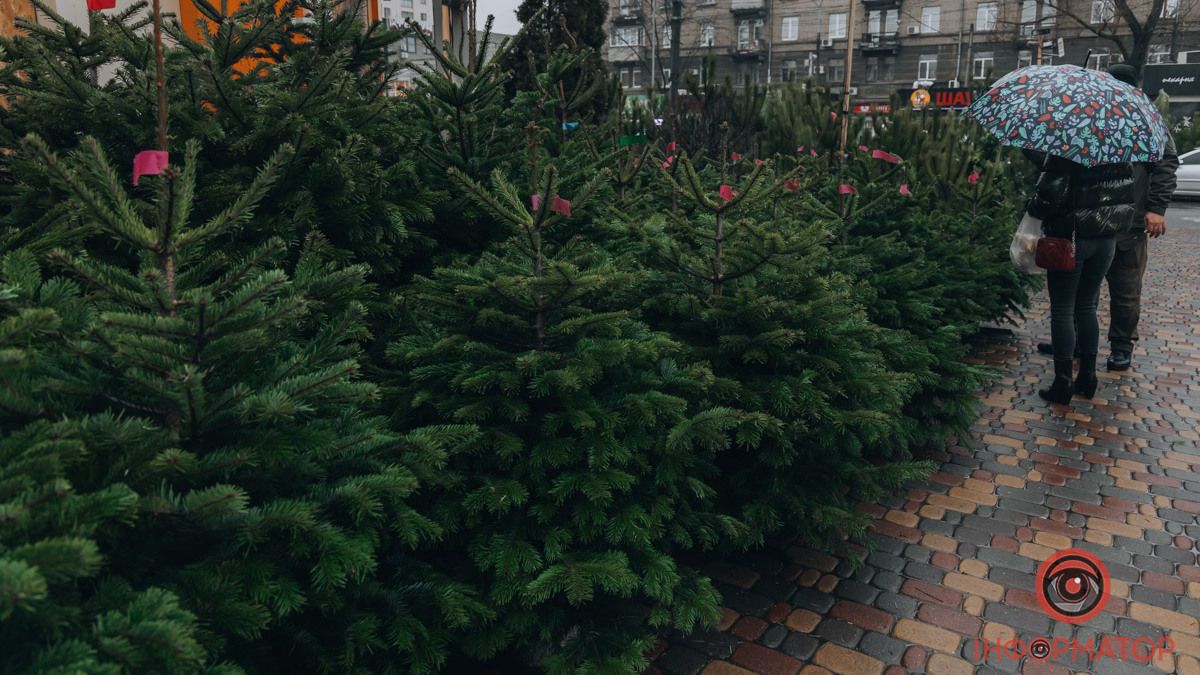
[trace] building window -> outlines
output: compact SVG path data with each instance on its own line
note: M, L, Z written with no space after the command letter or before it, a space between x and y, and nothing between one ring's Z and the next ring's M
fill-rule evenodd
M620 14L626 15L631 14L639 10L640 10L640 0L620 0L619 7Z
M892 9L884 11L878 10L873 10L868 13L868 32L873 35L892 35L896 33L898 29L898 9Z
M1163 5L1162 16L1164 18L1176 18L1178 14L1179 4L1179 0L1166 0Z
M885 81L891 81L895 79L895 56L885 56L881 62L880 75L880 80Z
M621 69L620 74L620 78L622 86L627 89L639 89L642 85L642 73L639 67Z
M1092 0L1091 7L1091 23L1104 24L1111 20L1114 14L1114 6L1112 0Z
M990 76L994 66L994 57L993 52L979 52L974 56L973 63L972 72L974 79L983 79Z
M787 60L783 61L782 76L783 81L788 82L796 80L798 72L798 62L795 60Z
M847 15L844 13L838 13L836 14L830 14L828 18L828 33L827 37L830 39L842 39L846 37L847 33Z
M1105 52L1103 53L1093 54L1089 57L1087 66L1089 69L1102 70L1106 70L1115 63L1120 63L1119 58L1114 61L1112 53Z
M867 82L875 82L879 80L879 57L866 57L865 62L865 76Z
M921 55L919 59L917 80L936 80L937 56L935 53L934 55Z
M978 5L977 10L976 25L975 27L977 31L995 31L998 15L998 6L996 2L986 2Z
M1022 0L1020 7L1020 23L1021 33L1024 37L1033 35L1034 24L1036 20L1037 4L1036 0Z
M927 6L922 9L921 18L921 33L936 33L940 31L940 6Z
M642 45L643 29L639 26L620 26L614 28L611 37L611 46L619 47L638 46Z
M670 48L672 43L672 30L670 26L666 26L663 31L662 48Z
M1032 52L1029 50L1019 50L1017 58L1017 63L1016 67L1020 68L1032 65Z
M1057 13L1057 2L1061 0L1046 0L1042 5L1041 20L1038 24L1044 28L1053 27L1056 21Z
M744 20L739 22L737 28L738 31L737 50L748 50L757 48L763 25L763 20Z
M714 26L711 22L701 23L700 34L700 45L710 47L714 45Z
M413 19L413 12L406 12L402 11L401 16L402 22L407 22Z
M403 44L403 50L410 54L415 54L417 50L417 41L415 37L409 36L404 39Z
M782 30L781 39L784 41L794 41L798 39L799 29L799 16L788 16L782 18Z
M400 6L403 8L409 8L409 9L413 8L413 0L400 0Z
M716 4L716 0L701 0L698 4L702 6L709 5L714 5Z
M423 23L428 21L428 14L424 12L420 12L420 19Z
M845 63L844 59L831 59L826 68L826 72L827 82L834 84L842 84L845 76Z
M705 86L705 75L703 70L699 68L690 68L689 75L692 80L694 80L697 86Z
M1168 45L1158 44L1152 44L1149 49L1147 60L1147 64L1160 64L1171 63L1170 53Z
M673 83L671 76L672 72L670 68L662 68L662 79L664 87L670 87Z

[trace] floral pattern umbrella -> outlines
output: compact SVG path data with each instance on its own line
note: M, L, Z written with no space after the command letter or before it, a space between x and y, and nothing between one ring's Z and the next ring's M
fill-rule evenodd
M1157 108L1140 90L1116 79L1106 72L1069 65L1053 66L1028 66L1005 75L966 109L965 114L981 124L1006 145L1038 151L1065 158L1086 166L1117 163L1158 161L1162 157L1168 133L1166 125Z

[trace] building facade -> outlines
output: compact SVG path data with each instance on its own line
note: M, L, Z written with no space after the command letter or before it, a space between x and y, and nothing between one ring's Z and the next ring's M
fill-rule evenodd
M774 84L810 78L840 92L845 72L848 36L854 35L853 82L856 102L885 102L898 90L920 87L951 88L989 82L1000 74L1031 63L1074 63L1102 69L1121 60L1119 49L1067 15L1089 20L1102 31L1119 27L1111 0L682 0L679 61L685 78L728 78L736 84ZM652 88L661 90L670 82L671 0L611 0L605 58L631 95L640 95ZM1200 45L1197 18L1185 19L1182 4L1200 4L1195 0L1167 0L1157 38L1151 50L1150 63L1175 62L1183 51ZM852 26L850 2L856 3Z

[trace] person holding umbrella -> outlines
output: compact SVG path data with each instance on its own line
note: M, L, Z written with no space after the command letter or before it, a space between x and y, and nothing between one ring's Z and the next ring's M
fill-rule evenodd
M1096 313L1100 287L1113 257L1116 235L1131 228L1135 212L1135 186L1131 162L1156 161L1163 155L1167 128L1156 108L1139 91L1105 73L1074 66L1029 66L1005 75L965 111L1003 143L1021 148L1041 165L1035 193L1028 206L1029 215L1042 220L1043 235L1068 240L1074 257L1046 274L1051 303L1051 329L1054 354L1054 381L1038 395L1051 403L1068 404L1075 392L1091 398L1097 389L1096 364L1100 329ZM1078 345L1080 364L1078 378L1073 378L1073 353Z

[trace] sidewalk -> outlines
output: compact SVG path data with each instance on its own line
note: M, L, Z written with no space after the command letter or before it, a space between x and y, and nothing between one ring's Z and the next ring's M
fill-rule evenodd
M935 458L943 467L925 484L887 505L861 505L879 518L872 536L877 549L856 573L845 561L796 547L769 550L708 569L724 595L726 608L720 628L662 642L650 672L671 675L819 675L982 674L986 673L1107 674L1173 673L1200 675L1200 409L1200 226L1172 227L1167 238L1153 243L1134 370L1119 375L1102 372L1108 345L1101 346L1101 389L1091 403L1077 398L1071 408L1048 408L1035 393L1051 368L1048 357L1035 354L1034 343L1049 338L1048 307L1044 294L1012 337L996 336L981 345L976 358L1003 370L1002 378L980 395L984 409L967 442L952 444ZM1080 627L1053 620L1039 607L1033 578L1040 562L1056 551L1072 547L1093 552L1108 568L1113 593L1103 613ZM978 655L977 637L993 643L1016 636L1026 642L1037 636L1098 641L1107 636L1174 640L1174 651L1147 664L1078 652L1044 660ZM1105 292L1102 334L1107 325Z

